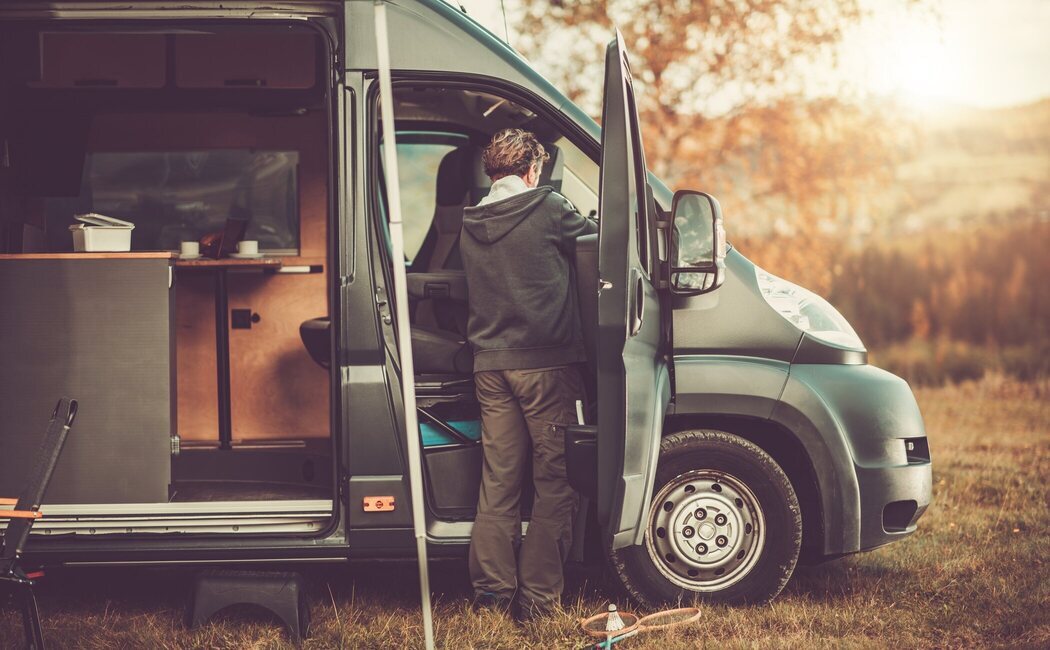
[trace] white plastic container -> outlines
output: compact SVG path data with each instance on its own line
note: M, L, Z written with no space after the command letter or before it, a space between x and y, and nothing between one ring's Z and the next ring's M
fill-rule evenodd
M75 219L82 222L69 227L73 237L74 252L116 252L131 251L131 233L135 226L130 222L94 213L80 215L75 215Z

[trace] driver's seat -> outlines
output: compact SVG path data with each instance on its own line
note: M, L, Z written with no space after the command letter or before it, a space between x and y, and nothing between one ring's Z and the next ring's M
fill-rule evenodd
M447 286L455 280L444 277L453 269L463 269L459 255L459 237L462 226L464 208L471 203L472 166L476 152L473 147L463 146L446 153L439 165L436 179L435 208L431 227L409 270L410 297L414 302L411 337L416 374L446 375L469 374L473 371L472 354L465 339L466 323L465 291L450 291Z

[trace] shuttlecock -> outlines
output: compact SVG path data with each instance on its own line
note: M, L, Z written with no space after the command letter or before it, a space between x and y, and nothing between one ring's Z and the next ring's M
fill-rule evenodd
M608 608L608 612L605 629L606 632L615 632L624 629L625 625L617 610L616 604L610 604Z

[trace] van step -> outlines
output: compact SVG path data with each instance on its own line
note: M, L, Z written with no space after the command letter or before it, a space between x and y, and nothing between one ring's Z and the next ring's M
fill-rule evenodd
M305 585L301 574L292 572L239 571L227 570L212 570L199 573L196 577L188 622L191 629L195 629L205 624L219 611L235 605L252 605L266 609L278 617L287 628L293 640L297 643L307 637L310 620L309 608L305 595Z
M40 507L43 517L34 527L33 536L70 534L91 535L143 533L162 534L209 533L286 533L313 534L322 529L332 516L333 500L301 501L247 501L180 503L101 504L68 504L46 505ZM0 518L0 529L7 522Z

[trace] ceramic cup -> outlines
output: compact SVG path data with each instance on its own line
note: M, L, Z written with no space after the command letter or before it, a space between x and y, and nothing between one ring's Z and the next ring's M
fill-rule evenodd
M199 243L195 241L183 241L180 245L180 255L184 257L195 257L200 255Z
M258 255L258 241L254 240L243 240L237 243L237 253L244 255Z

